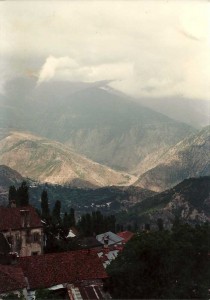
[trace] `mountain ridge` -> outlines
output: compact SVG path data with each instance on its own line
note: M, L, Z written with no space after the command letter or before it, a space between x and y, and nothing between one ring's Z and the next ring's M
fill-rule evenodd
M184 222L188 222L192 224L197 224L206 222L210 222L210 176L202 176L204 177L191 178L183 180L182 182L170 189L166 190L151 197L144 199L141 203L137 204L129 210L128 214L124 217L124 221L134 220L142 225L148 222L153 227L157 227L157 223L158 219L162 219L164 224L166 228L170 228L175 220L176 218Z
M22 176L30 178L37 181L61 184L69 184L76 179L78 179L84 182L86 181L93 185L99 186L128 184L129 180L134 181L135 177L125 173L120 173L90 160L74 152L64 145L58 142L24 132L10 132L6 137L0 140L0 162L16 170L22 174Z
M135 184L137 186L150 189L155 191L160 192L177 184L186 178L210 175L210 151L209 153L210 145L210 126L207 126L197 133L193 134L181 141L177 144L164 153L159 159L154 167L143 174L139 178Z
M184 138L191 133L197 130L183 123L178 122L137 103L130 97L121 96L103 89L104 83L100 83L81 85L78 82L76 86L72 83L47 82L37 86L35 80L31 82L23 79L19 80L7 84L6 91L6 99L1 99L2 111L2 126L19 130L27 130L39 135L51 139L64 143L75 151L97 162L119 170L140 174L142 172L135 168L149 155L160 155L173 145ZM144 171L151 167L148 159L144 166Z

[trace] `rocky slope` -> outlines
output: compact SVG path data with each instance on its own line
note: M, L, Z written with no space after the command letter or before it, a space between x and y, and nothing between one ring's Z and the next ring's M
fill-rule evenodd
M158 159L155 161L156 166L142 175L134 185L160 192L175 185L183 180L187 178L193 177L210 175L210 126L207 126L198 133L190 136L171 148Z
M16 170L22 174L22 176L27 177L42 182L46 182L60 184L69 184L77 180L84 183L84 186L87 180L88 184L99 186L118 185L125 185L134 180L136 178L127 174L115 171L109 168L89 160L84 157L77 154L62 144L41 137L35 136L29 133L19 132L10 132L7 136L0 140L0 163L10 167Z
M157 220L161 218L163 221L166 227L170 227L173 222L178 217L181 221L193 223L199 223L203 222L210 221L210 176L203 176L205 177L187 179L177 185L173 188L148 198L144 200L130 209L124 221L135 220L140 224L148 223L155 227L157 224Z
M7 83L4 96L0 97L1 113L1 126L4 127L30 131L42 136L64 143L69 146L77 152L93 160L119 170L134 171L138 174L141 174L152 167L149 159L145 160L148 156L152 157L154 155L158 157L170 147L178 142L194 131L192 127L169 118L162 114L138 104L128 97L119 95L110 91L106 90L106 83L102 82L91 84L63 82L47 82L37 86L35 79L17 78L12 81ZM144 160L144 168L136 167Z

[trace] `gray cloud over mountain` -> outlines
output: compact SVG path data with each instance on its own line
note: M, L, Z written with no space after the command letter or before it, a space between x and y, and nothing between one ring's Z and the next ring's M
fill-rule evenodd
M102 80L111 80L109 85L113 88L136 97L156 97L182 95L186 97L205 99L209 99L210 84L208 80L210 73L210 45L209 34L210 4L206 1L55 1L16 1L8 2L0 2L0 9L2 13L1 28L1 39L0 68L2 76L0 87L8 78L19 75L36 76L38 84L44 81L55 80L64 80L92 82Z

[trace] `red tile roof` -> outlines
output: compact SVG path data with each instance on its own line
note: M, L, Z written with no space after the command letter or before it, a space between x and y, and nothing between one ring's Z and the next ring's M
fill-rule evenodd
M15 207L11 208L7 207L0 207L0 231L6 231L12 229L18 229L22 228L21 214L20 210L28 210L29 212L29 223L32 228L42 227L41 219L39 217L36 212L35 208L31 206L28 206L24 207Z
M116 234L125 240L122 242L126 243L133 237L134 233L129 231L122 231L124 232L120 232Z
M27 257L20 257L18 265L23 269L24 275L28 278L30 289L42 288L46 288L50 287L54 285L65 283L74 283L78 281L86 280L101 279L108 277L104 269L102 264L95 251L87 250L78 250L69 252L49 254Z
M22 269L21 268L9 265L0 265L0 293L9 292L10 292L28 287L27 286Z

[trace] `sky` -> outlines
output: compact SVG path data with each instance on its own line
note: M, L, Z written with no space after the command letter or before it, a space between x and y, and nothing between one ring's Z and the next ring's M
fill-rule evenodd
M39 1L0 1L0 8L1 17L0 22L0 91L4 93L4 84L13 77L20 76L36 76L37 86L51 80L61 80L91 82L103 80L108 80L111 87L134 97L156 97L181 96L196 99L210 99L210 1L158 0L120 1L116 0L108 1Z

